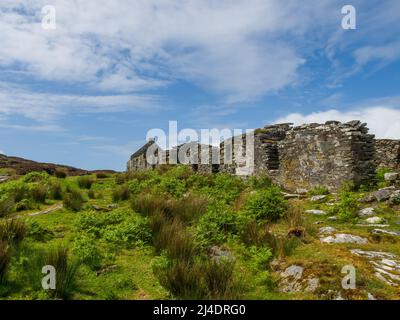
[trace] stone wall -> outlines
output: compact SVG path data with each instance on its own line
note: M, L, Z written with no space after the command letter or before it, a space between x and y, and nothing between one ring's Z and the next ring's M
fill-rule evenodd
M357 121L342 123L335 121L330 121L324 124L310 124L294 127L290 124L281 124L268 126L255 130L253 135L254 147L250 153L246 142L248 138L245 134L237 137L240 142L238 147L234 145L234 137L222 142L219 149L209 146L209 163L200 163L201 153L200 144L190 143L168 151L159 150L159 155L170 159L172 154L182 152L186 154L189 159L183 163L189 165L196 171L204 173L224 172L231 174L246 175L247 170L256 175L266 174L275 182L291 192L297 189L309 189L320 186L325 186L334 191L339 189L345 182L352 181L356 186L374 181L376 166L399 168L400 158L400 140L375 140L364 123ZM147 164L145 151L153 144L149 142L132 156L128 164L128 170L141 170L154 168L158 165ZM254 161L250 169L244 157L253 157ZM218 165L212 158L213 152L220 156ZM230 155L231 161L227 161L226 154Z
M279 160L279 173L276 181L286 189L293 190L300 188L308 189L319 186L325 186L332 190L338 190L346 181L350 181L357 185L370 182L375 177L375 168L373 163L374 155L374 136L369 134L367 126L359 121L353 121L346 123L341 123L332 121L325 124L311 124L295 127L286 132L286 138L278 144Z
M375 165L378 167L382 167L396 169L400 169L400 140L377 139L376 142Z

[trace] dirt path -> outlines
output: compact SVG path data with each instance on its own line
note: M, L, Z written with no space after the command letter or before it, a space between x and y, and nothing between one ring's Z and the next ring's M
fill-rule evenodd
M25 217L31 217L48 214L63 208L63 204L61 203L54 205L42 211L36 212L21 216L22 215L16 216L14 217L9 220L16 219L17 219Z

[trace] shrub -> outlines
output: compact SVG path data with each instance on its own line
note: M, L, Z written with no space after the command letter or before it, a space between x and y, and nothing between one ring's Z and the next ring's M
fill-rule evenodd
M95 181L94 181L93 177L89 176L82 176L77 179L78 186L82 189L90 189Z
M228 207L222 203L217 203L211 205L205 214L200 218L198 223L195 229L195 237L200 246L205 247L215 244L219 244L225 242L229 234L233 234L237 233L237 215Z
M131 206L134 211L139 213L143 215L144 216L149 216L156 213L161 212L166 208L166 200L154 195L148 194L144 194L146 195L141 194L134 198L131 203Z
M270 178L266 175L261 175L259 176L252 176L250 177L248 182L251 188L254 189L258 190L259 189L266 189L272 186L272 182Z
M47 196L48 190L47 186L40 184L35 186L31 189L30 193L33 200L38 203L45 203L46 198Z
M2 284L5 282L7 273L11 259L11 251L7 243L3 242L0 241L0 284Z
M52 199L57 200L62 200L63 196L63 190L62 185L58 182L53 182L50 186L50 195Z
M96 174L96 178L99 179L104 179L108 178L108 174L107 174L103 172L99 172L97 173Z
M161 285L165 288L175 297L182 299L193 299L195 300L204 299L206 295L206 290L204 286L202 270L199 265L186 261L175 260L171 262L164 257L160 258L154 263L153 268L154 272L158 278Z
M27 224L27 236L37 241L46 241L50 240L54 237L54 233L48 229L42 226L36 221L28 221Z
M8 183L6 187L5 193L6 193L11 197L13 198L15 202L18 202L28 197L29 193L28 185L20 181L13 181L9 183Z
M61 170L56 170L54 173L55 177L62 179L65 179L67 177L67 173L65 171Z
M271 187L264 190L260 190L255 193L250 195L247 200L244 207L245 213L249 216L258 221L264 219L272 222L277 220L283 216L286 207L285 202L278 187Z
M248 250L247 254L250 261L252 267L255 271L259 270L263 270L267 269L269 263L273 255L270 248L264 247L251 246Z
M22 180L25 183L31 183L44 182L48 181L49 177L49 175L45 172L30 172L23 177Z
M163 177L160 183L160 186L163 191L168 193L177 198L179 198L183 196L183 195L186 191L186 184L184 180L178 179L174 177L170 177L166 176L168 177Z
M54 267L56 271L56 289L50 293L55 297L64 299L70 297L71 293L74 288L76 280L77 264L68 260L68 250L62 247L59 247L50 251L45 257L44 265L49 265Z
M354 193L346 191L342 191L341 193L340 191L339 201L333 208L332 206L331 212L332 214L336 214L341 221L349 221L355 218L356 218L357 212L359 208L359 206L358 197Z
M256 221L252 220L243 223L240 232L240 238L241 242L245 244L247 246L261 246L266 243L265 242L265 233L268 231L263 226L259 226Z
M138 179L134 179L127 182L127 186L129 189L131 194L137 194L141 192L142 190L142 186Z
M18 213L19 212L27 210L30 210L35 208L35 206L32 200L30 199L23 199L23 200L19 202L15 205L15 209Z
M116 202L127 200L129 199L131 194L130 191L130 190L127 185L123 185L119 187L118 187L113 190L112 197L113 201Z
M127 180L127 178L125 174L118 174L115 176L115 180L116 184L120 185L125 183Z
M63 201L64 207L71 210L76 212L81 210L84 204L85 200L82 193L78 190L70 190L65 196Z
M237 299L239 295L237 288L235 288L234 279L234 273L235 261L231 259L224 258L219 260L213 259L209 260L203 263L202 267L202 271L205 285L207 292L207 298L212 299L222 299L226 300L231 299Z
M238 198L241 192L245 187L243 182L240 178L236 177L226 174L219 173L214 176L214 184L211 192L213 196L227 204L231 203Z
M89 199L96 199L96 195L94 191L91 189L88 191L88 195Z
M87 265L92 269L99 269L101 266L102 256L99 250L96 245L96 240L93 235L85 234L81 234L75 239L73 244L72 251L79 261Z
M169 203L169 208L173 217L174 217L185 223L196 221L203 215L204 215L208 208L209 198L205 196L190 194L182 199L171 201Z
M283 258L290 255L293 251L300 243L301 241L296 237L291 237L280 235L276 235L271 232L266 232L264 237L265 241L265 245L271 248L274 255L280 258Z
M195 255L196 251L191 235L186 231L184 226L179 221L175 220L164 220L164 223L159 226L156 230L153 230L153 243L155 248L159 254L162 250L166 251L168 256L172 259L176 259L189 261Z
M302 227L304 224L304 220L303 209L300 202L295 202L289 207L288 208L285 214L285 218L289 228L293 228Z
M9 220L1 223L0 226L0 240L1 242L5 242L16 245L20 243L24 238L26 234L26 227L25 223L19 220L16 220L12 219L14 220Z
M3 217L8 215L13 212L14 206L15 203L13 198L9 196L5 195L0 197L0 217Z
M135 216L130 219L125 221L120 224L109 226L106 227L102 234L103 234L104 239L111 243L118 245L121 245L125 247L136 246L142 246L150 242L151 238L151 231L148 225L147 219Z

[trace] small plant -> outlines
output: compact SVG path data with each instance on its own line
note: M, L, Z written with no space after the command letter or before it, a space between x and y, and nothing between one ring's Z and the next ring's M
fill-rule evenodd
M23 177L22 181L26 183L33 183L44 182L48 181L49 177L49 175L45 172L30 172Z
M90 189L95 181L94 181L93 177L89 176L82 176L77 179L78 186L82 189Z
M228 207L223 203L216 203L211 205L205 214L201 216L195 228L195 237L198 244L202 247L206 247L217 244L220 244L226 241L227 237L231 234L237 234L237 214Z
M110 243L114 244L128 248L132 246L139 247L145 245L151 241L151 231L148 225L147 219L142 217L135 216L119 224L107 226L102 233L104 239Z
M25 223L20 221L21 220L7 220L9 221L2 222L0 225L0 241L2 242L6 242L10 244L17 245L23 240L25 236L27 231Z
M166 208L166 201L158 196L153 195L149 194L142 194L137 196L132 200L131 205L132 209L136 212L141 214L144 216L149 216L156 213L161 212Z
M5 242L0 241L0 284L2 284L5 282L7 273L11 259L11 252L9 247L7 243Z
M310 196L324 195L328 195L329 193L329 189L326 187L322 186L318 186L309 191L308 194Z
M263 220L267 220L273 222L277 220L283 216L285 212L286 206L285 202L278 187L271 187L264 190L260 190L255 193L250 195L245 204L244 209L245 213L249 216L258 221Z
M202 270L204 280L207 291L207 298L212 299L237 299L239 295L237 288L235 288L234 277L234 273L235 261L231 259L223 258L218 260L214 259L209 260L203 263Z
M31 189L31 196L34 201L38 203L45 203L48 192L48 190L47 186L40 184L35 186Z
M250 260L253 270L266 270L271 259L273 255L271 249L266 247L263 247L251 246L248 250L247 254Z
M74 190L72 189L71 191L66 194L63 201L64 207L73 211L81 211L84 204L85 200L82 193L78 190Z
M157 260L153 267L154 272L158 278L161 285L165 288L175 297L182 299L204 299L207 294L206 289L204 286L202 269L199 264L186 261L182 261L178 260L170 261L164 257L163 257L161 262Z
M30 210L35 208L35 205L31 199L23 199L23 200L19 202L15 205L15 209L18 213L19 212L27 210Z
M276 235L271 232L267 232L265 235L265 244L270 248L271 248L274 255L280 258L283 258L290 255L294 250L301 242L297 237L291 237L280 235Z
M9 196L5 195L0 197L0 217L4 217L8 215L13 212L14 207L15 203L13 198Z
M183 198L178 200L171 201L169 202L171 214L174 217L185 223L189 223L197 220L203 215L204 215L207 210L209 201L208 197L199 195L189 194Z
M27 221L27 236L37 241L43 242L46 241L50 240L54 237L54 233L48 229L42 226L36 221Z
M112 197L113 201L116 202L122 201L129 200L131 194L130 190L127 185L122 185L113 190Z
M87 265L92 269L96 270L100 268L102 260L102 256L99 250L96 245L96 240L94 236L86 234L82 234L74 240L72 251L79 261Z
M285 214L285 218L289 228L295 228L302 227L304 224L304 220L303 209L300 203L296 202L297 203L293 203L290 207L289 206Z
M266 189L272 186L273 185L271 179L266 175L261 175L259 176L252 176L250 177L248 182L251 188L254 189L258 190L259 189Z
M340 194L340 199L338 203L331 209L331 213L337 215L340 220L343 221L349 221L356 218L357 212L359 208L359 206L358 197L354 193L347 191L341 191Z
M263 226L259 226L256 221L252 220L243 223L241 227L240 234L240 238L241 242L245 244L247 246L262 246L265 242L265 238L264 240L266 230Z
M57 182L53 182L50 186L50 195L52 199L57 200L62 200L63 196L63 189L61 183Z
M44 261L44 265L49 265L54 267L56 271L56 289L51 292L54 297L59 298L65 299L70 297L74 288L76 280L77 264L68 260L68 250L62 247L58 247L60 248L53 249L46 255Z

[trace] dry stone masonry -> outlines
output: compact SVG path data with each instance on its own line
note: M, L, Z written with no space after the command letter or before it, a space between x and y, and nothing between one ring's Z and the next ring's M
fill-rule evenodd
M369 129L365 123L356 120L345 123L330 121L323 124L314 123L296 126L287 123L267 126L254 130L254 149L250 155L254 160L253 174L258 175L264 174L270 177L273 181L289 191L306 190L320 186L326 186L332 191L338 190L344 183L351 182L357 185L369 183L374 180L377 167L400 168L400 140L375 140L373 135L368 133ZM242 134L240 148L235 148L233 137L222 142L219 148L209 146L210 160L208 164L201 163L200 159L201 155L200 151L193 154L193 142L167 151L163 151L154 141L150 141L132 156L128 163L128 171L143 170L155 168L159 164L148 164L146 160L146 151L150 148L157 148L157 156L165 158L167 163L176 164L169 161L172 152L179 152L183 149L188 150L190 159L189 164L195 171L211 173L220 172L235 174L245 166L242 155L249 156L246 144L246 136ZM211 155L217 153L219 157L218 163L212 160ZM232 161L227 162L226 154L231 154ZM199 148L200 144L195 143Z
M379 139L375 141L375 165L378 167L390 168L395 169L400 169L400 140Z

